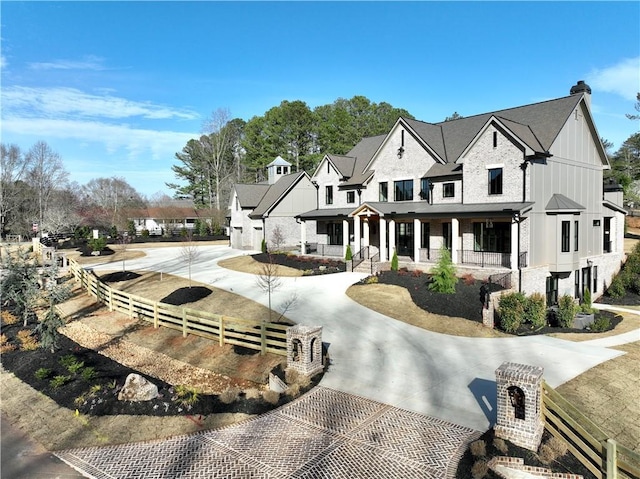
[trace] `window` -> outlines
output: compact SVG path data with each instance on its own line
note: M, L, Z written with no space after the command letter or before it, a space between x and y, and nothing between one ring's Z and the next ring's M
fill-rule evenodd
M430 248L430 223L426 222L422 222L421 225L421 248L428 249Z
M474 242L474 251L509 253L511 252L511 224L504 222L495 222L490 227L484 222L473 222Z
M598 292L598 268L597 266L593 266L592 268L593 272L593 291L594 293Z
M443 197L448 198L453 198L455 195L455 184L453 183L444 183L443 186Z
M562 221L561 226L561 252L570 252L570 221Z
M327 225L328 245L341 245L343 241L343 234L342 223L328 223Z
M579 222L575 220L574 225L574 251L578 251L579 249Z
M496 148L498 144L498 133L494 131L493 134L493 147Z
M276 169L276 173L278 174L282 174L282 168L281 166L277 166Z
M288 174L288 168L289 168L288 166L284 166L282 170L283 174Z
M430 183L428 178L422 178L421 181L420 199L428 201L430 196Z
M413 200L413 180L403 180L399 181L394 181L394 201L408 201Z
M574 291L574 298L579 298L581 297L580 290L580 272L581 271L577 270L574 273L574 282L575 286Z
M333 186L330 185L325 187L325 193L326 193L325 197L325 201L327 205L329 205L333 204Z
M489 180L489 195L497 195L502 194L503 190L503 168L494 168L488 170Z
M353 191L348 191L347 194L347 203L355 203L355 192Z
M386 182L380 182L379 185L379 201L382 202L387 202L388 200L388 183Z
M596 219L594 220L593 221L593 226L595 227L599 227L601 224L600 219Z

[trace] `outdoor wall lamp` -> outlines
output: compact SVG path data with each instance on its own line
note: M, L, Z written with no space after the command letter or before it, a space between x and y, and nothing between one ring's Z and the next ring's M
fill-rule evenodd
M403 146L400 146L398 150L398 151L397 155L399 159L401 159L405 150Z
M587 259L587 264L590 269L593 265L593 261L591 259Z

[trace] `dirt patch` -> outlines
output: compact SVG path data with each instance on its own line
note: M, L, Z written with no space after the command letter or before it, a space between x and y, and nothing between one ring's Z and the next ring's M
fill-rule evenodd
M217 265L235 271L258 275L263 274L264 270L264 264L257 261L250 255L244 255L219 261ZM298 277L303 275L303 271L285 266L279 265L277 269L277 276L290 277Z

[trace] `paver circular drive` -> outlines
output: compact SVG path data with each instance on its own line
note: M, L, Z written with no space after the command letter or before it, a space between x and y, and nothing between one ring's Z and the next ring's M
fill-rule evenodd
M164 440L97 448L85 448L57 452L58 457L89 477L103 479L145 478L150 479L199 478L404 478L453 478L460 457L469 442L477 438L480 433L472 429L324 387L317 387L309 393L279 409L243 423L218 430L208 431Z

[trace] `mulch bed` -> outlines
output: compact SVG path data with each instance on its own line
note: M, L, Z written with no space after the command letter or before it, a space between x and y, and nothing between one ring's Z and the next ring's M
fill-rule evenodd
M207 287L197 286L191 287L184 287L177 289L160 300L160 302L178 306L181 305L197 301L210 295L213 291Z
M500 456L517 457L524 459L525 465L530 466L543 467L552 470L557 473L569 473L582 475L584 479L596 479L594 475L587 469L569 452L562 456L557 458L550 464L544 464L539 458L537 454L527 449L519 447L507 441L504 442L508 449L505 453L497 449L494 444L494 431L492 427L477 440L484 441L486 448L486 455L483 457L474 457L469 447L460 460L458 464L456 475L456 479L475 479L472 471L474 464L479 460L488 460L492 457ZM499 479L500 477L491 470L483 477L486 479ZM552 436L545 430L542 439L542 445Z
M22 381L52 399L60 406L92 416L117 415L142 415L151 416L198 415L204 416L217 413L233 413L262 414L293 400L290 396L282 394L277 404L272 404L262 399L247 399L242 392L237 400L229 404L222 403L218 395L200 395L196 403L192 405L181 404L173 386L159 379L140 373L92 350L83 347L62 334L58 343L58 348L54 353L40 348L31 351L17 350L3 352L1 358L3 368L11 372ZM153 400L141 402L120 401L117 396L125 382L127 376L132 373L139 374L158 386L160 397ZM19 344L16 338L17 332L23 329L21 322L13 325L2 325L2 333L12 345ZM72 374L61 362L62 357L73 355L77 362L84 363L82 369ZM68 380L64 384L57 387L51 383L56 376L67 376ZM89 380L85 379L82 371L86 368L93 368L95 376ZM317 375L303 392L315 386L323 375ZM36 372L42 369L50 370L45 378L37 378Z
M430 275L418 271L414 272L401 270L397 271L383 271L378 274L378 283L395 285L406 288L415 304L422 309L431 313L447 316L463 318L482 323L482 317L483 299L486 292L492 292L504 289L500 285L476 280L472 282L461 279L456 283L456 294L446 294L429 291ZM514 334L518 336L558 333L591 333L586 329L563 328L550 324L542 328L533 329L531 324L523 324ZM609 327L606 331L614 329L622 321L622 317L609 311L598 311L598 315L608 317L610 322ZM361 282L366 283L366 279Z
M346 263L339 260L333 260L308 256L300 256L281 253L261 253L252 255L253 260L263 263L272 263L304 271L304 275L315 275L337 273L346 271Z

